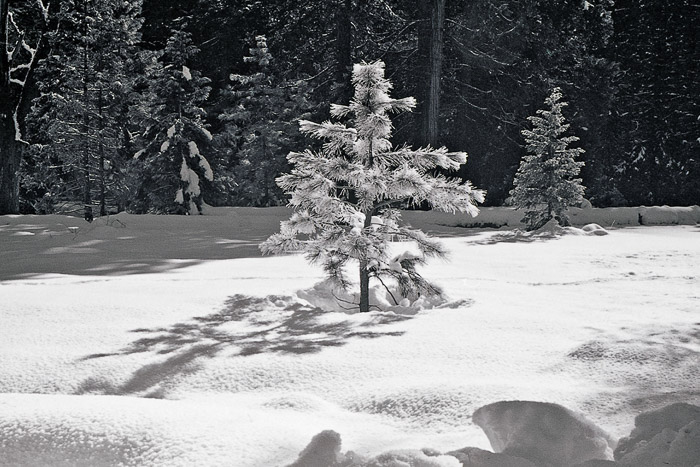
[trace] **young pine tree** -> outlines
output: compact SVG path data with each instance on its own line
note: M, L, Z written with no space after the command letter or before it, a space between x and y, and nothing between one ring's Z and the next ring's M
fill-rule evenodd
M522 221L526 224L528 230L536 230L551 220L556 219L560 225L568 225L566 210L571 206L579 204L583 198L584 189L578 176L584 163L576 161L576 157L585 151L580 148L568 148L569 144L578 140L577 136L562 136L569 129L561 110L568 103L561 101L562 96L560 88L554 88L551 94L545 101L549 110L537 110L537 116L528 117L533 126L532 130L522 130L526 143L526 148L529 154L523 158L514 180L514 188L510 192L514 206L525 211L525 215Z
M414 299L420 295L438 295L441 291L424 279L415 269L430 256L442 256L446 253L439 244L424 233L401 225L401 215L398 208L408 204L425 204L442 211L478 214L476 203L483 201L484 193L473 188L469 182L464 183L433 174L433 169L457 170L466 160L466 153L428 147L415 150L405 146L393 148L389 140L392 128L388 113L411 110L415 105L414 98L394 99L389 96L391 85L384 75L384 63L380 61L368 64L355 65L353 71L354 96L349 105L331 105L331 115L338 118L349 118L351 126L340 123L300 121L301 131L326 142L321 151L292 152L287 157L294 167L291 173L278 177L277 182L291 197L289 204L296 211L290 219L281 223L281 231L268 239L260 247L264 253L303 251L310 262L320 263L331 280L343 288L350 287L344 267L352 260L357 261L360 287L359 310L364 313L370 310L369 285L371 278L385 284L383 278L393 278L403 298ZM389 241L410 241L417 245L420 255L406 253L390 258Z
M136 170L139 185L136 202L131 208L138 212L154 211L164 213L191 214L202 210L201 178L213 181L213 171L199 148L211 142L212 136L204 125L205 112L201 107L208 97L210 80L187 66L198 51L184 25L180 29L174 31L168 41L161 60L161 65L151 80L149 92L146 96L149 118L140 139L143 146L134 156L139 165Z

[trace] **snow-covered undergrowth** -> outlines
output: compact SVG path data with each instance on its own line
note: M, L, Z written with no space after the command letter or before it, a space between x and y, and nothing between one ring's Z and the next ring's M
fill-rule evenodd
M598 210L565 231L524 232L459 228L468 219L416 212L404 214L409 223L439 236L452 253L447 261L432 261L422 273L443 287L448 298L442 303L403 303L398 309L360 314L330 307L321 272L296 255L262 258L256 247L290 214L284 209L208 209L208 215L181 217L117 215L91 223L64 216L2 216L0 224L0 465L13 465L201 465L280 466L292 464L314 436L328 429L341 434L343 449L368 459L394 449L434 463L415 450L430 448L445 453L471 446L490 451L491 443L471 418L477 408L502 400L528 400L557 403L585 416L616 439L630 435L637 414L675 402L700 403L697 371L700 353L699 286L700 242L697 208L681 208L685 225L638 226L638 208L618 208L613 226L611 210ZM679 219L678 209L646 208L645 225L663 216ZM485 209L483 223L512 215L512 210ZM393 303L379 287L374 295L390 310Z

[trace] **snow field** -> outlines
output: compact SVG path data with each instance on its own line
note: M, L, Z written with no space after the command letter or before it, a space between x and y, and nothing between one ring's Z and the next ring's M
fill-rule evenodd
M470 420L478 407L501 400L552 401L583 414L616 438L630 434L636 414L678 400L698 404L698 274L700 247L697 226L639 227L609 230L609 235L524 236L505 231L462 229L432 221L429 213L406 213L413 226L438 232L451 253L448 261L430 261L423 274L443 287L452 301L445 306L411 315L374 312L365 315L320 311L308 303L319 295L313 288L324 277L299 256L260 257L253 248L287 216L285 210L238 209L216 209L201 217L113 216L111 225L57 216L0 217L0 330L0 447L8 465L288 465L317 433L329 428L341 434L343 448L369 457L390 449L434 448L444 452L469 446L491 449L483 431Z

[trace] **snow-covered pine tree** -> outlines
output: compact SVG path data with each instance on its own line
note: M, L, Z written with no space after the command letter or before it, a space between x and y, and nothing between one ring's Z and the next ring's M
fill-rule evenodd
M556 219L560 225L568 225L568 218L565 213L568 207L580 204L583 198L584 189L581 178L577 178L584 163L575 159L585 151L580 148L568 148L569 144L579 140L577 136L563 136L570 126L566 122L561 110L568 104L561 100L562 94L560 88L554 88L550 95L545 101L548 110L537 109L537 115L528 117L533 126L532 130L522 130L528 153L522 160L514 180L514 187L510 192L514 206L525 211L523 221L529 230L538 229L551 220Z
M148 94L149 118L144 131L140 136L143 146L133 157L141 164L135 172L139 178L137 200L132 209L138 212L152 211L166 213L189 214L202 211L201 177L212 182L213 172L207 160L200 152L200 147L212 141L212 135L205 127L203 120L206 114L202 106L209 94L208 79L189 67L191 61L198 51L183 23L178 30L174 30L167 43L161 59L161 65L151 79L151 88Z
M428 206L442 211L478 214L476 203L483 201L484 192L473 188L471 184L433 174L433 169L457 170L466 160L466 153L428 147L415 150L406 146L394 148L390 142L392 126L388 113L406 111L416 106L413 98L393 99L388 95L392 85L384 76L384 62L356 64L353 71L354 96L349 105L331 105L331 116L338 118L349 118L351 127L341 123L300 121L301 132L326 141L321 151L292 152L287 157L294 167L291 173L278 177L277 182L291 197L289 204L296 211L290 219L281 223L280 233L274 234L260 246L264 253L303 251L310 262L320 263L330 279L339 286L348 288L350 283L343 268L352 260L358 261L360 291L359 308L362 313L370 310L369 283L374 278L386 286L384 278L393 278L403 299L414 299L421 295L436 295L442 293L415 270L429 256L443 256L445 252L440 244L421 231L402 226L399 208L407 204ZM419 254L405 253L390 258L389 241L411 241L417 246Z

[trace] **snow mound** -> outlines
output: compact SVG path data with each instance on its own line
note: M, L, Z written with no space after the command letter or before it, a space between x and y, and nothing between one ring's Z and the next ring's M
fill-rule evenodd
M668 428L664 429L647 442L642 442L621 458L618 464L639 467L695 467L700 464L700 422L694 420L678 432Z
M618 447L615 451L615 458L624 464L646 466L664 465L683 466L687 465L692 467L700 463L700 407L684 403L676 403L657 410L641 414L635 418L635 427L629 437L621 439Z
M493 448L497 452L528 459L540 465L567 466L593 459L612 459L613 442L605 432L583 417L557 404L527 401L502 401L479 408L473 415L473 421L484 430Z
M464 300L452 301L443 296L422 296L412 301L407 298L402 298L398 290L388 289L378 284L370 287L370 299L371 309L383 312L392 312L399 315L414 315L423 310L438 308L457 308L465 306L470 303ZM354 313L359 312L359 293L353 293L340 289L330 280L326 279L307 289L297 291L297 296L314 307L329 312L337 312Z
M609 232L596 223L585 224L581 229L581 230L587 233L587 234L601 236L610 234L609 233Z
M326 430L314 436L309 444L300 454L298 460L287 467L327 467L337 465L342 456L340 452L341 448L341 437L337 432L330 430Z

